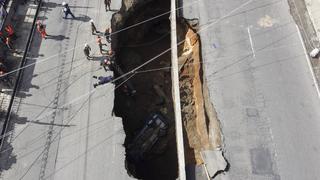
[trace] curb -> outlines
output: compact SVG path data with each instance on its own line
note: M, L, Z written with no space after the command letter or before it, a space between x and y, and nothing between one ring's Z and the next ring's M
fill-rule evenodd
M20 62L19 69L16 80L14 86L12 94L10 100L7 112L4 120L3 125L1 132L0 139L0 150L1 150L4 143L3 143L6 138L5 134L7 130L11 115L12 111L13 103L14 103L14 99L18 91L20 81L22 77L24 69L20 69L25 65L27 55L31 46L32 40L34 33L36 21L41 8L42 2L42 0L40 0L36 10L30 32L28 36L27 42L23 56Z
M314 70L312 65L311 62L310 56L308 55L307 50L302 37L299 27L296 25L297 30L299 35L299 37L302 43L302 45L304 49L305 54L307 61L309 69L310 69L312 78L314 82L314 86L315 86L318 97L320 100L320 93L319 84L317 78L316 78Z

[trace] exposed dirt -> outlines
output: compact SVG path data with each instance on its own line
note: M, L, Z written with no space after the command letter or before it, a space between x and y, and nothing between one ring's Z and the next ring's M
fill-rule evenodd
M179 66L181 67L180 72L180 87L182 115L185 131L185 144L186 164L194 164L198 165L203 163L200 152L204 150L208 150L220 146L221 143L219 123L217 123L216 115L213 108L208 100L209 97L203 82L202 62L200 54L200 39L198 35L183 19L179 25L179 34L178 39L182 40L185 39L185 41L179 48ZM214 134L213 139L210 139L210 131L219 132Z
M128 155L128 146L145 124L145 120L152 112L161 112L169 122L169 131L167 135L159 140L152 148L147 158L142 162L136 163L129 160L126 161L128 173L139 179L177 179L178 169L173 106L171 90L171 56L169 51L147 65L137 71L129 81L137 92L132 96L127 96L124 86L116 90L114 111L117 116L122 117L124 129L126 134L125 146ZM182 115L184 128L185 156L187 164L191 164L198 165L203 163L200 152L204 150L208 150L220 146L221 142L219 125L212 105L209 100L209 96L207 88L203 80L202 64L200 54L200 38L190 26L184 21L178 24L178 42L186 38L185 42L179 46L180 86ZM113 49L116 53L116 62L124 72L128 72L170 48L170 27L169 14L117 34L112 37L112 45ZM151 1L129 0L124 0L123 5L119 13L113 16L112 25L114 32L166 12L169 11L170 1L156 0Z

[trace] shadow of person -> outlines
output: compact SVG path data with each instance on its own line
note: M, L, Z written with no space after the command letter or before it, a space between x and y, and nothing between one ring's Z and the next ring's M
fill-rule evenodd
M104 60L106 58L103 56L92 56L90 60L93 61L100 61L100 62Z
M2 137L0 137L2 144L0 151L0 173L4 171L5 170L9 170L13 164L15 164L17 161L17 156L13 153L13 149L14 149L11 143L12 139L12 137L10 133L11 132L14 130L15 126L15 124L25 124L27 120L27 118L25 117L20 117L16 114L15 113L11 113L10 120L7 125L7 127L5 133L5 134L2 134ZM6 135L4 135L6 134L10 134L10 136Z
M7 138L4 138L2 146L3 147L0 152L0 173L4 171L5 170L9 170L13 164L15 164L17 161L17 159L16 155L13 154L13 149L12 145L8 142Z
M30 88L40 89L40 87L36 85L31 84L31 87Z
M65 39L69 39L70 38L62 35L50 35L46 37L48 38L46 39L51 39L59 41L61 41Z
M76 20L84 22L89 22L91 18L89 16L80 14L79 16L78 14L78 16L73 19Z
M43 2L43 5L42 6L49 8L54 8L58 6L60 7L61 6L62 8L62 5L52 2Z

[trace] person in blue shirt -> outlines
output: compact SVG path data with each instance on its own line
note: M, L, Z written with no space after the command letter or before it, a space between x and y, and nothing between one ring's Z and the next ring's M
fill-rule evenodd
M73 17L71 18L75 18L75 17L71 11L69 6L68 3L64 2L62 2L63 7L63 11L65 15L64 19L65 18L66 19L69 14Z
M102 76L96 77L98 76L94 76L92 77L99 80L98 83L94 83L93 85L95 89L97 86L105 84L111 82L113 80L113 76Z

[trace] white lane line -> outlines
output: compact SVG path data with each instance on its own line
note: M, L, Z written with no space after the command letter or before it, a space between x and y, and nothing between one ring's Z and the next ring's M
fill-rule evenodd
M302 36L300 31L297 25L296 26L299 36L301 43L304 49L305 54L308 65L311 72L312 78L314 82L314 85L316 89L317 95L318 93L318 97L320 100L320 94L319 85L317 80L312 66L311 61L308 54L307 53L307 52Z
M247 28L247 29L249 37L251 47L253 58L255 58L255 54L254 47L251 34L250 29L250 27Z

